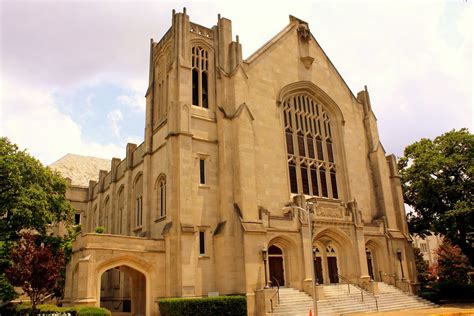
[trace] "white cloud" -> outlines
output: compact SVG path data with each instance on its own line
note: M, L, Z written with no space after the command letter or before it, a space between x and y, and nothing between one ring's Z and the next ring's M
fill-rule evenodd
M82 137L81 128L71 117L59 112L52 96L52 91L42 90L11 82L7 82L3 78L0 102L3 114L1 118L0 134L7 137L22 148L27 150L45 164L50 164L68 153L74 153L84 155L96 156L104 158L123 157L125 149L114 144L103 145L93 142L84 141Z
M121 95L117 97L117 102L128 107L133 110L143 112L145 111L146 105L145 98L142 96L138 94L134 94L130 95Z
M109 126L112 132L116 137L120 137L120 132L121 126L120 128L120 123L123 119L123 115L121 111L117 109L112 111L107 114L107 118L109 123Z

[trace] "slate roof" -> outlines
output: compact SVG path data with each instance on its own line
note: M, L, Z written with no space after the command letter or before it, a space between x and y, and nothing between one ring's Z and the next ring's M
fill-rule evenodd
M93 180L98 181L99 174L99 170L105 170L110 171L111 165L111 160L94 157L71 154L66 155L50 165L49 167L61 173L66 178L71 179L72 186L73 185L89 187L89 180Z

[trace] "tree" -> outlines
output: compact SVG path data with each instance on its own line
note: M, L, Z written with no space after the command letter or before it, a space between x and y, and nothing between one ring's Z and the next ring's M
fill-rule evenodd
M50 246L38 245L38 237L30 232L26 232L21 235L21 239L15 245L9 259L10 259L13 265L5 270L6 275L11 284L22 288L24 292L28 295L32 303L33 313L35 312L36 306L41 300L54 291L57 286L58 282L61 282L61 270L64 265L64 255L60 249L54 255Z
M20 151L16 145L11 143L8 139L3 137L0 142L0 240L14 240L22 229L32 229L41 234L45 234L50 223L71 222L73 214L71 205L65 196L67 182L59 174L44 166L36 159L31 156L25 151Z
M417 273L417 278L420 285L421 290L423 290L428 284L429 280L429 276L430 274L428 270L428 265L425 261L421 252L419 248L415 247L412 249L414 250L414 254Z
M437 265L435 269L435 273L438 278L439 282L445 282L447 281L462 285L463 284L468 284L470 279L468 274L472 269L469 262L468 258L462 254L461 249L457 246L453 246L449 241L445 240L442 245L439 246L436 251L437 259Z
M466 128L458 130L452 130L432 140L424 138L405 148L404 156L400 158L398 163L405 202L412 207L414 211L408 214L408 222L411 233L424 236L433 232L444 235L454 245L458 245L474 265L474 251L472 246L474 240L474 137Z
M72 223L73 215L73 210L65 195L68 183L59 174L44 166L36 159L31 156L25 151L20 151L17 146L3 136L0 140L0 300L9 300L13 298L13 289L4 275L4 270L9 266L8 256L14 241L19 239L21 230L29 230L37 232L41 236L47 235L50 224L62 222L67 224Z

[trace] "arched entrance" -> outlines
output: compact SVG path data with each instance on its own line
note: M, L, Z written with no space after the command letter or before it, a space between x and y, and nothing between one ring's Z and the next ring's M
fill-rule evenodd
M366 255L368 271L370 278L370 280L375 280L374 269L373 258L372 251L368 248L366 248Z
M122 315L146 315L146 279L145 275L137 270L125 265L121 265L107 270L100 275L100 306L109 309L113 314Z
M269 247L268 252L269 270L270 280L274 285L277 281L279 286L284 286L285 284L284 261L283 254L282 250L278 247L274 245Z

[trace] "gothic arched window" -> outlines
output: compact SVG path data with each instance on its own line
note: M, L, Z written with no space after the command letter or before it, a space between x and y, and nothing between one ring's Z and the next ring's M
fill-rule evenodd
M196 106L207 108L209 107L209 102L208 87L209 55L208 51L199 46L192 47L192 104Z
M288 166L290 189L291 193L338 199L339 198L337 186L336 166L333 148L334 141L331 129L331 121L323 106L315 101L312 97L306 94L299 94L286 99L283 103L283 110Z
M161 174L157 182L157 199L158 217L162 217L166 216L166 176Z
M140 173L140 175L138 175L135 181L134 188L135 210L135 226L137 227L141 227L143 223L143 177Z

